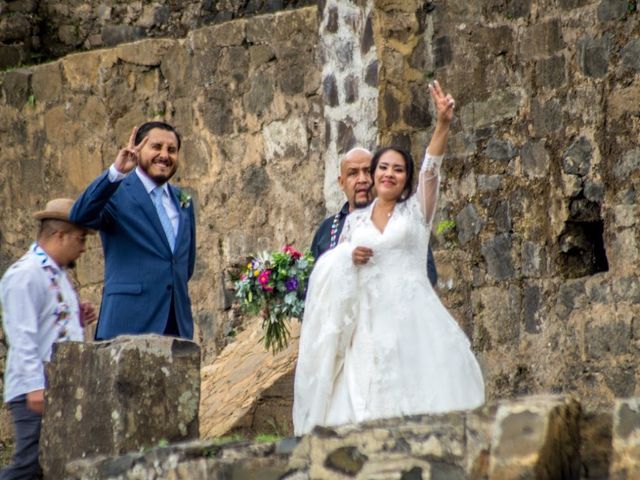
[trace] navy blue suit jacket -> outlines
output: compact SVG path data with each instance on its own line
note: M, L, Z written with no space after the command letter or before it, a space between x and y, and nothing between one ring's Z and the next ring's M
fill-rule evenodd
M134 172L119 182L110 183L107 170L93 182L76 201L70 213L70 221L100 231L105 261L105 271L102 301L95 339L109 339L122 334L163 333L169 317L169 310L173 302L180 337L192 339L193 335L193 321L187 283L193 273L195 262L195 217L192 202L184 206L180 205L178 188L168 184L170 192L179 214L179 223L174 253L170 248L154 205L142 182Z

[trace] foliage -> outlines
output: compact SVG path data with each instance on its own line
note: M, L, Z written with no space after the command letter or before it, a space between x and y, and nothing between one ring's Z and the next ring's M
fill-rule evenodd
M455 221L451 220L444 220L440 222L439 222L436 228L436 234L439 235L445 235L455 229L456 225Z
M250 314L258 314L262 315L264 335L263 340L266 349L271 349L274 354L287 347L290 334L287 323L290 318L302 318L307 281L313 266L314 260L309 249L302 254L287 243L282 249L249 257L246 262L239 279L235 283L236 296L240 301L241 309Z
M267 434L261 433L263 434L257 434L254 439L255 442L260 443L273 443L282 440L282 437L278 435L271 434Z

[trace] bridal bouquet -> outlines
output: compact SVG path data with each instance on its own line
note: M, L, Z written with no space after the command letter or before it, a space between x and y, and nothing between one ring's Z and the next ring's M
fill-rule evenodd
M300 252L288 244L278 251L266 252L250 257L242 269L239 278L235 283L235 295L239 299L243 310L251 314L262 314L264 335L263 339L266 349L271 349L273 353L283 350L288 344L290 333L286 323L289 318L302 318L306 285L312 269L314 261L310 251Z

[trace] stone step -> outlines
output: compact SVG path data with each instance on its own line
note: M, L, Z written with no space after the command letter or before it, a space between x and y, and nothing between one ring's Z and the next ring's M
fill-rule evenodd
M68 478L76 480L154 478L158 480L180 478L203 480L218 474L229 480L262 479L300 480L319 479L416 480L444 479L477 479L502 480L529 479L544 480L639 479L640 399L619 400L613 412L585 412L573 397L558 395L539 395L494 403L472 411L379 420L357 425L348 425L331 429L318 427L302 438L290 438L269 444L238 442L221 445L215 440L198 441L154 449L148 452L130 454L117 458L100 458L80 460L67 465Z

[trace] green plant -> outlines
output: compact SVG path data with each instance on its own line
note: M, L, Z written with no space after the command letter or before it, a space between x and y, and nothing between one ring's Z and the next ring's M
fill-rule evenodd
M627 10L628 14L632 14L632 13L636 12L637 8L637 0L629 0L627 3Z
M212 444L217 445L224 445L229 443L245 441L248 439L242 435L238 434L235 434L231 435L219 437L212 439Z
M444 220L440 221L436 227L435 233L438 235L445 235L451 232L455 229L456 225L455 221L447 219L448 220Z
M262 443L271 443L276 442L282 439L282 437L278 435L269 434L261 433L262 434L257 434L254 439L255 442Z
M32 94L28 97L27 101L27 105L31 107L34 107L36 102L35 96Z

